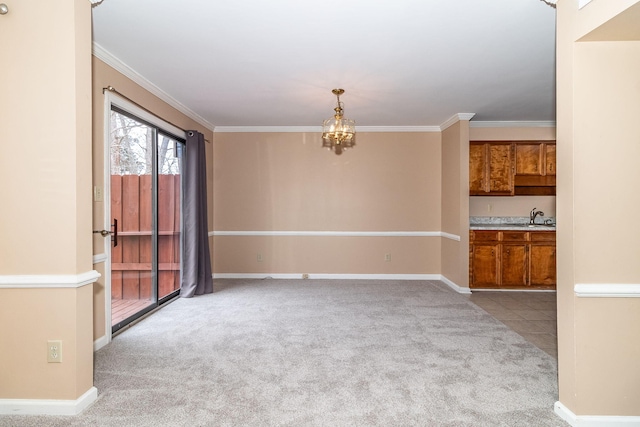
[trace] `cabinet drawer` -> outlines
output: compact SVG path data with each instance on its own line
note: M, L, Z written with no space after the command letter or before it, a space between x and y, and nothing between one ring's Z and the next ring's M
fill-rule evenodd
M556 240L556 233L553 231L534 231L536 232L531 232L530 240L533 242L555 242Z
M499 231L489 230L476 230L471 232L471 236L470 237L472 242L475 241L499 241Z
M528 239L528 232L520 231L503 231L502 240L505 241L527 241Z

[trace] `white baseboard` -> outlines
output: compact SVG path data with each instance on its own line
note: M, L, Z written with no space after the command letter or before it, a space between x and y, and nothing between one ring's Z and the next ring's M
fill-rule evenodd
M90 389L76 400L35 399L0 399L0 415L78 415L96 400L98 395L98 391L95 387L91 387Z
M640 416L595 416L591 415L587 416L580 416L576 415L559 401L554 404L555 413L573 427L623 427L640 426Z
M106 346L110 341L109 337L107 335L103 335L103 336L94 341L94 346L93 344L94 352L95 352Z
M444 276L440 274L440 280L442 281L454 290L459 293L464 294L471 294L471 292L470 288L466 287L461 287L456 284L455 283Z
M457 285L453 282L440 274L327 274L321 273L315 274L309 273L308 280L318 279L341 280L431 280L442 281L458 293L465 294L471 294L469 288L464 288ZM303 273L288 273L284 274L272 273L214 273L212 279L303 279Z

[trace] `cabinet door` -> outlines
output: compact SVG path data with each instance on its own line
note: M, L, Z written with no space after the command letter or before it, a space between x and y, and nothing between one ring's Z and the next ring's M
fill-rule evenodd
M543 286L547 287L556 285L556 248L555 244L532 244L530 251L530 286Z
M516 175L542 175L544 170L543 163L543 146L539 143L531 144L515 143L516 171Z
M469 180L470 194L473 195L483 194L487 192L489 188L485 188L487 171L488 163L487 165L486 144L470 144L469 171Z
M485 244L474 244L472 248L471 261L471 280L470 287L495 288L498 283L498 251L499 245L496 243L487 243Z
M503 243L501 246L501 287L523 287L527 285L527 245L523 243L517 244L516 243L510 244Z
M512 144L489 144L489 193L495 195L514 195L514 190L513 165Z
M546 144L545 151L546 149L546 175L551 175L556 176L556 144Z

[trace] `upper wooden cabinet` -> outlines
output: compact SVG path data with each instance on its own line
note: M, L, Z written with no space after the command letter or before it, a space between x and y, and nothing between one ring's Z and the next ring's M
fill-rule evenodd
M516 156L516 175L542 175L545 171L544 163L545 151L542 144L538 143L520 143L514 144Z
M469 173L470 195L514 195L514 163L513 144L502 142L470 142L470 149Z
M506 142L490 141L486 142L470 141L469 174L470 195L555 195L556 155L555 141L534 142L530 141Z
M542 176L551 175L555 176L556 166L555 168L556 156L555 143L544 142L526 143L514 143L515 150L516 164L515 172L516 176Z
M556 144L546 143L545 146L545 155L546 175L551 175L556 176Z

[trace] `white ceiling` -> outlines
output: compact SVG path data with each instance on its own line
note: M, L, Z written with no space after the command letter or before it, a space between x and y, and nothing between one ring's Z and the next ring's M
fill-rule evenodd
M93 37L97 45L210 124L218 126L318 126L333 113L336 100L330 89L341 87L346 91L342 98L346 117L354 119L359 126L439 126L458 113L475 113L474 121L555 121L555 9L540 0L228 0L104 0L93 8Z

